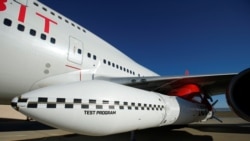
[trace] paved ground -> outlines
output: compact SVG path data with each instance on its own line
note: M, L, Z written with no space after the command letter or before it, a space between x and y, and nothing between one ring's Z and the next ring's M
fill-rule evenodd
M164 141L168 140L175 141L183 141L181 140L190 141L222 141L220 140L233 141L237 140L244 141L249 141L250 135L250 123L247 122L236 117L231 113L226 113L224 114L217 114L220 116L224 123L219 123L215 120L211 120L205 123L197 123L191 124L185 127L174 129L168 127L148 129L146 130L136 131L135 135L137 141ZM18 113L13 110L8 106L0 106L0 141L64 141L76 141L80 140L89 141L130 141L130 133L126 133L108 136L102 137L92 137L80 135L57 129L52 128L39 123L35 121L29 122L25 121L26 117ZM223 117L230 115L230 118Z

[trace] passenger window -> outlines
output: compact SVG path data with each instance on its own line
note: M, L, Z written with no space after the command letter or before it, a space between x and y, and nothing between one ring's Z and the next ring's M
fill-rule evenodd
M41 8L45 11L47 11L47 9L45 7Z
M19 31L24 31L25 27L23 25L19 24L18 23L18 27L17 27Z
M46 40L46 35L42 33L41 36L40 36L42 40Z
M79 48L77 52L79 53L77 54L82 54L82 50L80 49Z
M51 13L54 17L55 13L51 11Z
M55 38L51 38L50 41L53 45L54 44L56 43L56 39Z
M13 25L12 24L12 21L8 19L4 19L4 25L9 26Z
M35 36L36 35L36 31L34 29L30 29L30 35Z
M90 58L91 58L91 54L89 53L86 55Z
M36 6L40 6L38 4L34 2L33 4Z

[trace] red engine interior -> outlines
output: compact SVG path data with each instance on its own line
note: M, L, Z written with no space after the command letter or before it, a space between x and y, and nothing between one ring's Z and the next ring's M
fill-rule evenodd
M199 94L201 93L200 89L197 85L193 84L187 84L171 91L169 94L169 95L183 97L181 98L189 99L189 97L193 97L191 96Z
M193 102L204 104L208 107L209 110L212 110L212 106L211 105L208 101L207 98L205 98L201 91L200 87L194 84L188 84L184 85L178 88L174 89L168 93L168 95L173 96L177 96L187 100Z

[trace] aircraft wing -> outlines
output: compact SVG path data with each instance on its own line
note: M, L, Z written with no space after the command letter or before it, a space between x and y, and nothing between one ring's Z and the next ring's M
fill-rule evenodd
M228 86L232 78L238 74L236 73L230 73L228 74L223 74L203 75L199 75L179 76L172 77L164 76L151 77L131 78L112 78L108 81L110 81L118 83L137 88L145 90L158 92L163 94L167 94L170 91L177 88L187 84L195 84L199 86L202 90L211 96L214 95L225 93Z

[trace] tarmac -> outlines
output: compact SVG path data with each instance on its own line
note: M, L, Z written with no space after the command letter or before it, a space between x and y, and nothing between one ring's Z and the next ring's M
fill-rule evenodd
M184 126L170 126L140 130L134 133L136 141L201 141L219 141L223 140L230 141L250 141L250 123L243 120L239 118L231 112L224 112L222 113L217 113L217 116L224 122L222 123L212 119L206 122L200 123L194 123ZM81 135L53 128L42 124L36 121L26 121L26 117L12 109L10 106L6 106L0 105L0 141L73 141L71 140L78 141L130 141L131 133L125 133L106 136L100 137L94 137Z

